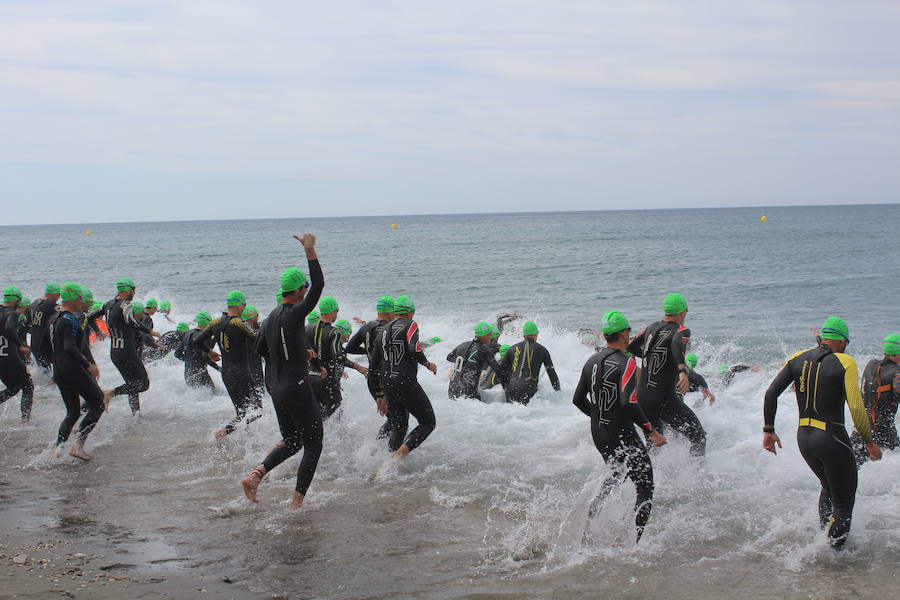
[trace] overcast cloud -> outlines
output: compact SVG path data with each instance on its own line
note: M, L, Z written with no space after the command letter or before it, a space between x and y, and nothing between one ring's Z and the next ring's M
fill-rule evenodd
M0 186L8 224L33 223L466 212L891 202L900 200L900 2L795 2L495 1L230 2L226 1L133 2L92 0L37 2L0 2Z

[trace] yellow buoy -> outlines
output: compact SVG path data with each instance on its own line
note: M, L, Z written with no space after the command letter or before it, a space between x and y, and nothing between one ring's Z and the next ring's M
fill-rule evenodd
M92 235L92 231L89 230L84 233L88 236Z
M761 216L760 221L762 222L766 222L767 220L767 216L763 215L765 216Z
M390 227L392 229L397 229L397 224L391 224Z

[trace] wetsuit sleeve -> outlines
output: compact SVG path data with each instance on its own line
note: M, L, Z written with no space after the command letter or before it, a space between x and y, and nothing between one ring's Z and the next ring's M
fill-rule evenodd
M690 330L681 326L677 331L672 340L671 349L675 365L684 365L690 338Z
M267 359L269 355L268 351L268 347L265 335L266 335L266 327L264 322L259 331L254 346L255 353L260 356Z
M507 374L510 368L512 359L511 356L512 352L508 351L501 359L498 365L497 373L500 378L505 380Z
M9 310L5 316L3 328L9 333L15 346L26 346L24 337L20 336L18 324L19 316L17 312L13 310Z
M294 307L291 311L287 313L287 323L295 326L302 325L308 315L317 304L321 296L324 286L324 276L319 261L317 259L308 261L310 276L311 287L301 303Z
M859 388L858 366L852 356L842 353L835 353L844 368L844 377L843 382L846 399L855 427L866 444L872 442L872 436L870 422Z
M92 363L83 355L80 345L77 342L77 336L80 325L76 319L66 317L66 322L60 325L64 328L63 350L74 360L79 363L86 368Z
M457 348L455 348L447 355L446 359L447 361L452 363L456 361L457 355Z
M506 324L514 320L515 318L508 314L498 315L496 322L496 327L502 332Z
M644 354L643 348L646 334L646 330L643 330L639 335L635 337L627 347L627 351L633 355L638 357L643 358Z
M214 327L218 326L222 318L214 319L207 328L191 337L191 345L199 347L205 347L208 343L211 349L213 343L210 339L215 332Z
M583 369L573 397L573 404L583 413L588 416L591 416L590 408L590 404L588 400L588 395L590 391L590 374L589 366L592 363L588 362Z
M555 391L560 391L561 388L559 379L557 375L549 352L544 347L544 353L543 364L547 372L547 374Z
M125 322L132 325L142 333L150 334L152 330L148 328L139 320L135 317L132 308L130 301L127 305L123 304L122 309Z
M428 360L423 351L419 342L419 328L416 322L412 321L407 332L407 342L408 350L416 362L422 365L426 365Z
M704 377L692 369L689 369L688 374L688 380L692 386L697 386L701 389L705 390L709 388Z
M636 361L633 357L629 357L626 363L624 372L621 377L620 381L619 398L620 404L627 413L633 422L647 432L652 432L653 428L638 402L637 393L637 365Z
M251 342L255 341L257 337L257 332L250 328L242 319L238 317L234 317L231 321Z
M764 407L764 425L774 427L778 398L781 394L793 381L793 377L790 366L790 361L801 353L797 353L789 358L785 364L773 380L765 394Z
M364 347L365 339L366 335L370 328L366 326L363 326L352 335L345 347L345 353L353 355L361 355L366 354L366 350Z
M900 369L898 369L893 379L893 391L892 393L894 402L900 402Z

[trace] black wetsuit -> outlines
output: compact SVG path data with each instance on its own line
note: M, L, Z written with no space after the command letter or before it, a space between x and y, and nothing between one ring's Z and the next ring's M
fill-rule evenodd
M541 365L545 367L554 390L560 391L560 384L548 350L535 340L527 339L511 346L499 364L499 371L506 379L505 391L507 402L519 402L527 405L537 391Z
M636 392L636 361L619 350L605 348L588 359L584 366L573 399L574 405L591 418L591 432L595 445L611 469L611 474L604 480L599 494L591 504L589 515L594 516L610 493L626 477L631 478L636 487L635 520L638 541L650 516L654 487L652 466L648 452L634 428L635 423L648 434L654 429L638 403Z
M345 352L349 355L366 355L369 363L369 373L367 377L367 387L375 401L382 393L380 381L380 375L372 366L372 358L380 336L381 327L385 325L391 321L372 320L366 323L355 332L346 345ZM380 429L377 438L382 439L389 436L391 428L391 421L388 417Z
M772 382L765 395L764 425L774 427L778 396L790 385L794 383L800 418L797 439L800 452L821 483L821 490L818 506L821 525L828 528L828 534L834 547L841 547L849 533L858 480L856 461L844 423L844 403L848 404L855 426L867 444L872 438L869 422L859 388L856 362L850 355L835 352L824 344L814 348L799 352L791 356Z
M690 338L690 330L673 322L660 321L649 326L630 343L627 350L643 360L638 389L638 397L641 407L655 428L663 431L663 423L688 438L691 445L690 453L695 456L704 456L706 449L706 433L695 413L686 405L676 388L678 380L678 366L685 364L685 354Z
M110 357L124 380L124 384L114 389L113 396L126 395L133 415L140 411L139 393L149 390L150 381L141 359L139 346L142 342L141 334L150 334L151 331L135 318L129 300L121 299L112 299L105 304L102 311L110 333Z
M222 358L221 373L223 382L236 410L236 416L224 428L227 433L232 433L240 422L246 420L247 425L261 416L261 405L262 397L254 379L250 366L250 356L255 345L257 334L247 326L241 317L224 315L211 322L208 328L202 331L193 338L192 345L204 348L214 341L218 345Z
M872 439L882 449L893 450L900 446L895 421L900 399L900 366L886 357L882 360L872 359L867 365L862 375L861 391L872 430ZM859 465L868 460L868 453L859 432L854 432L851 437Z
M479 384L479 389L484 390L491 389L497 385L501 385L505 390L505 383L503 378L490 366L485 372L484 375Z
M171 331L162 335L156 343L163 348L154 347L147 349L145 353L145 360L148 362L162 359L182 345L185 332Z
M485 345L476 339L459 344L447 356L447 360L454 364L454 372L450 379L448 393L450 399L461 397L480 399L479 388L480 378L483 370L488 367L495 372L500 372L500 368L494 356L495 352L493 348Z
M24 339L20 337L20 315L14 308L0 306L0 379L7 388L0 393L0 405L22 391L21 406L22 422L27 421L30 417L34 386L19 348L26 345Z
M26 365L26 382L21 386L22 394L20 402L21 416L22 423L29 422L33 404L34 384L30 374L27 369L27 365L31 364L31 359L23 355L22 357L23 361ZM19 314L17 331L20 341L25 342L30 330L30 307L27 307L24 313Z
M184 361L184 377L186 384L190 387L205 387L214 392L215 386L206 368L210 361L209 354L213 347L214 341L206 335L200 343L195 342L204 330L192 329L186 333L183 339L180 358Z
M308 383L307 341L304 326L306 317L319 301L324 285L324 277L318 260L309 260L311 286L303 300L295 305L283 304L275 308L262 325L257 340L256 350L265 360L266 378L283 439L262 462L267 473L302 449L303 453L297 476L296 491L305 494L313 478L322 449L323 429L320 407Z
M66 415L60 426L57 441L58 445L67 441L81 411L80 398L85 400L88 411L81 421L77 438L83 443L103 413L103 393L96 381L88 371L88 367L93 363L92 358L83 352L87 343L85 339L89 334L84 314L63 310L55 321L52 336L54 379L59 389L66 408Z
M312 344L321 365L327 372L327 376L323 378L320 370L314 366L311 368L309 381L316 397L322 408L322 418L327 418L337 411L342 402L341 380L345 367L353 365L346 357L346 352L341 342L341 333L335 329L331 323L320 320L313 329Z
M689 392L694 392L708 390L709 387L704 377L690 367L686 367L686 371L690 387L689 388Z
M399 318L379 328L379 338L375 346L372 361L375 372L379 374L379 380L386 400L390 425L389 448L394 452L404 444L411 450L419 446L435 429L436 419L429 399L417 380L418 365L426 365L428 361L420 347L418 324L407 318ZM417 419L419 425L407 436L409 413Z
M265 387L265 380L262 359L260 355L256 352L255 343L250 349L249 357L248 357L251 375L252 385L261 399ZM253 327L247 324L256 337L259 334L260 326Z
M55 301L44 299L37 299L30 306L31 320L31 343L32 355L39 366L46 370L50 369L52 365L51 330L51 319L57 311L57 305Z
M723 385L727 386L731 384L735 375L739 373L747 371L752 369L752 366L748 365L733 365L723 376Z

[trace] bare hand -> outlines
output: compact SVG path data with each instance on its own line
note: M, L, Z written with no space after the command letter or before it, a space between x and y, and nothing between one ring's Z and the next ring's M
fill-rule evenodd
M19 348L19 352L25 357L30 357L32 353L30 347L26 346L20 346Z
M87 369L92 378L96 380L99 379L99 370L96 364L90 364Z
M298 240L307 250L315 247L316 238L313 234L309 233L304 233L302 237L297 235L293 235L294 239Z
M772 453L777 455L776 444L778 449L782 448L782 445L780 439L777 434L773 433L764 433L763 438L763 448L768 451Z
M429 362L426 364L426 368L436 375L437 373L437 366L435 363Z
M709 406L711 406L716 402L716 398L714 394L708 390L704 390L704 394L708 400L709 404Z
M307 352L307 356L308 360L312 360L312 359L316 358L317 355L314 350L308 348Z
M680 373L678 382L676 388L679 393L684 394L689 393L690 384L686 373Z
M358 317L353 317L352 320L356 323L362 325L366 323L366 321Z
M157 338L161 337L161 335L160 333L155 331L151 331L150 335Z
M221 356L216 352L211 350L208 354L211 361L215 362L219 362L221 360Z
M667 443L667 438L657 430L655 428L649 435L649 439L654 447L661 447Z
M326 379L328 376L328 372L325 367L321 367L320 370L320 375L322 379Z
M356 370L363 375L367 377L368 377L369 373L369 369L366 367L362 365L356 365Z
M878 445L873 442L867 443L867 448L870 460L874 461L878 461L882 458L882 454L881 449Z
M342 377L343 379L347 379L349 378L349 374L345 371L343 372L342 373Z
M376 398L376 403L378 414L381 416L385 416L387 413L387 406L386 399L382 396Z

